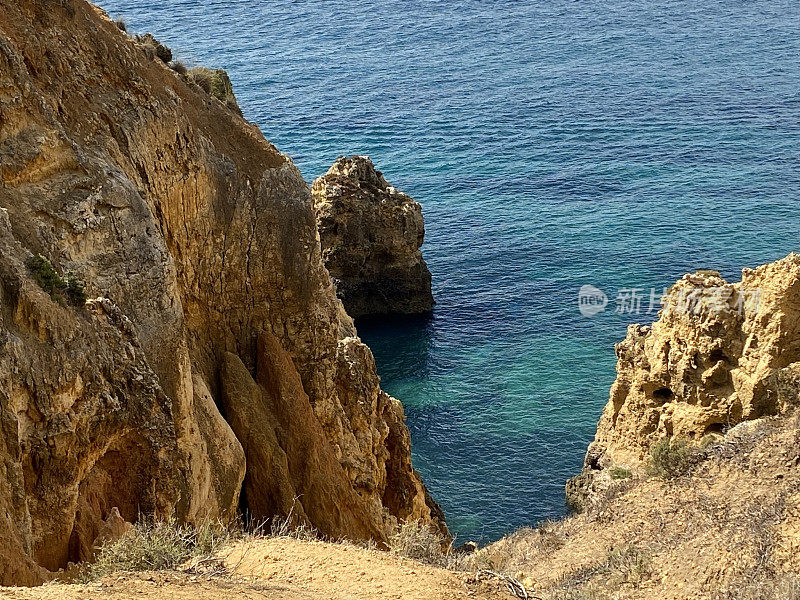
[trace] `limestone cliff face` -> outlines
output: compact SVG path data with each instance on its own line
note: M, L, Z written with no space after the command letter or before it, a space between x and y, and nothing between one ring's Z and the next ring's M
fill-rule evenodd
M234 111L177 76L85 0L0 0L0 297L0 583L35 583L69 562L85 558L116 507L128 522L144 511L191 522L235 516L251 453L217 407L256 409L231 393L262 395L266 413L252 412L252 419L275 419L291 401L307 408L308 433L334 480L306 488L347 495L351 517L339 519L336 533L381 539L397 518L435 519L437 509L411 466L409 440L399 403L381 391L370 351L358 340L324 267L308 187L293 164ZM90 301L85 307L62 305L38 287L27 264L32 255L42 253L62 274L69 270L85 282ZM309 491L302 508L313 525L325 529L331 508ZM292 470L294 441L276 440ZM308 474L290 473L294 489L307 485ZM236 388L224 375L236 363ZM277 507L285 487L263 506Z
M579 495L593 475L615 464L634 470L642 466L653 443L669 435L696 441L709 434L723 434L736 424L761 417L782 414L798 404L800 389L800 256L793 254L778 262L743 271L741 283L727 283L715 272L704 271L683 276L667 293L659 319L651 326L631 325L625 340L617 345L617 377L597 429L596 436L587 453L583 476L567 487Z
M390 313L413 314L429 312L434 304L431 288L431 276L420 250L424 237L424 226L421 206L405 194L390 186L367 156L339 157L324 176L317 179L312 185L312 197L317 217L324 262L336 285L337 291L349 315L354 317Z

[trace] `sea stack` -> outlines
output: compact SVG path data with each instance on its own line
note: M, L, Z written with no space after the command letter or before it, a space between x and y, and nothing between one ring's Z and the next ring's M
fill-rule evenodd
M389 184L367 156L339 157L328 172L313 183L312 198L316 214L324 262L335 283L338 295L350 317L387 314L421 314L431 311L434 304L431 288L431 275L420 251L424 238L424 225L421 205Z

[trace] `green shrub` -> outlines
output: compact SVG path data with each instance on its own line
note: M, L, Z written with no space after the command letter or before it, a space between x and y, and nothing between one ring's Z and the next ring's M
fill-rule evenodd
M29 259L28 266L34 278L42 289L46 292L56 301L61 304L68 302L75 306L82 306L86 301L85 284L72 273L68 272L63 278L59 275L49 260L41 254L37 254Z
M30 259L28 264L32 274L42 289L53 297L61 293L65 286L63 279L57 273L48 259L42 255L38 254Z
M84 282L79 279L71 272L67 272L64 278L65 286L64 295L69 303L75 306L80 306L84 305L87 299Z
M610 475L612 479L617 480L628 479L632 477L632 472L624 467L616 466L610 470Z
M665 479L673 478L686 473L691 465L694 449L686 440L678 439L663 438L650 448L650 460L647 467L648 474Z

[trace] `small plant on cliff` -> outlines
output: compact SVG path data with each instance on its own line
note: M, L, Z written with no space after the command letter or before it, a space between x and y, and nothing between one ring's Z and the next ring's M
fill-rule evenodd
M114 22L117 27L123 32L127 32L127 26L125 21L121 18L117 18Z
M172 53L170 48L160 43L155 46L156 53L156 57L160 59L163 63L169 63L172 59Z
M213 73L211 80L211 94L224 103L232 93L232 85L227 72L221 69L216 69Z
M398 555L442 568L459 571L472 570L474 555L464 551L454 550L450 539L446 537L434 527L421 521L409 521L398 526L394 533L389 537L389 546L391 551Z
M605 563L601 570L608 573L608 584L610 588L615 588L623 584L627 584L637 588L652 576L652 566L649 554L642 549L632 544L623 547L610 550Z
M632 477L632 472L628 469L618 466L614 466L610 471L610 477L615 480L619 480L628 479Z
M441 535L428 525L420 521L412 521L401 524L390 538L389 543L391 550L397 554L431 564L439 564L444 557L443 539Z
M295 498L288 515L282 516L276 516L271 519L249 527L251 536L256 537L262 537L265 531L269 531L269 537L286 537L294 539L310 541L320 539L319 533L309 524L299 521L295 514L296 503L299 498Z
M68 302L75 306L81 306L86 302L85 284L69 271L63 278L59 275L49 260L39 253L29 259L28 266L34 278L43 290L49 294L54 300L61 304Z
M663 438L650 448L650 460L647 467L647 471L649 475L668 479L676 477L686 473L690 467L694 453L694 449L686 440L680 439Z
M188 70L186 65L183 61L177 60L179 61L174 61L169 64L170 68L177 73L183 77L187 76Z
M207 93L211 94L211 83L212 71L205 67L194 67L188 71L189 80L195 84Z
M68 302L75 306L80 306L84 305L87 299L84 282L79 279L71 272L67 272L64 278L65 286L64 294Z
M229 108L240 114L242 114L235 97L232 84L226 71L222 69L213 70L206 67L194 67L187 72L188 80L194 83L204 91L222 102Z
M27 262L32 274L42 289L49 294L54 297L62 291L65 286L63 279L57 273L49 260L41 254L34 256Z

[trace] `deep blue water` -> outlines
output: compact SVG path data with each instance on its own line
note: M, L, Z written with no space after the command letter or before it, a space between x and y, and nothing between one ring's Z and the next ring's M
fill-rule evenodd
M490 540L519 526L564 514L563 483L577 471L614 377L614 343L623 337L627 323L652 321L652 314L615 314L617 292L641 287L646 310L651 288L662 289L688 270L711 267L736 280L742 266L755 266L799 249L800 147L800 4L793 0L639 2L620 0L483 1L353 0L349 2L240 0L99 0L112 16L124 16L132 32L152 31L183 60L228 69L244 114L298 164L308 181L323 173L339 154L369 154L390 182L423 203L427 227L425 254L433 275L437 307L431 321L360 324L360 334L373 348L386 389L405 403L417 465L458 536ZM595 284L611 297L606 312L587 319L577 309L577 292L583 284Z

